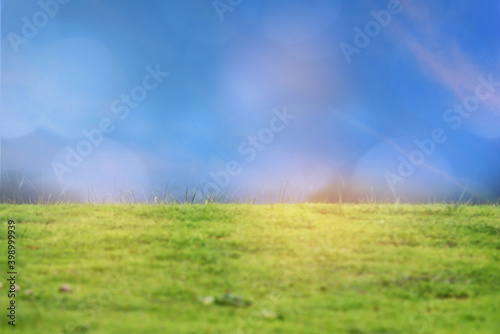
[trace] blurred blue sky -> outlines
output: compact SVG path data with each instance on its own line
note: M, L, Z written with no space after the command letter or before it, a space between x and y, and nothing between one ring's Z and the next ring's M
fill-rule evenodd
M500 3L495 0L378 1L306 0L138 0L5 0L1 2L1 112L0 116L2 192L8 196L14 183L23 196L61 195L86 201L89 187L100 200L131 191L141 198L166 187L183 194L187 188L201 192L226 191L238 197L254 197L261 189L262 200L278 200L281 186L290 185L289 194L296 199L327 200L359 200L371 195L379 199L426 200L455 200L460 197L487 200L500 199Z

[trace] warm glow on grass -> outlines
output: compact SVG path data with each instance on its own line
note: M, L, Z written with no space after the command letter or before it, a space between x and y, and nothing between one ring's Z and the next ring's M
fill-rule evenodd
M498 307L500 207L496 206L413 205L312 205L210 205L0 205L0 221L16 220L18 235L18 328L19 333L73 333L413 333L496 333ZM7 305L7 295L1 292L0 305ZM2 239L6 234L6 223L0 225ZM59 292L66 283L73 292ZM1 321L0 328L6 329L6 321Z

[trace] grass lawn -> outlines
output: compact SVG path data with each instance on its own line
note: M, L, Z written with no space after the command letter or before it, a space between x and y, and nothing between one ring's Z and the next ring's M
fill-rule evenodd
M17 283L20 287L16 297L16 333L165 333L169 334L200 333L348 333L352 334L427 333L500 333L500 206L406 205L328 205L324 204L274 205L213 204L203 205L0 205L0 267L3 286L0 290L0 332L7 333L13 329L7 323L8 291L7 270L7 221L12 218L16 223L16 259ZM62 284L70 284L72 292L58 292Z

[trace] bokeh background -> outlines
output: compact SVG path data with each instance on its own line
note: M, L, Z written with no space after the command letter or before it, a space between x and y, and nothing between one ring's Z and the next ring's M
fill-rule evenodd
M481 79L500 82L500 2L493 0L390 1L294 0L84 0L2 0L1 5L1 100L0 104L1 166L1 194L3 199L30 200L111 201L125 197L151 201L152 194L197 197L212 192L260 201L357 201L364 200L439 201L471 200L486 202L500 199L500 85L480 88L480 93L491 93L463 117L455 110L466 101L471 102ZM112 121L112 131L93 138L98 145L87 146L84 131L94 131L105 119ZM139 88L150 71L160 71L162 75L151 91ZM73 167L67 166L68 151L79 149L87 154ZM125 100L133 91L140 101L129 101L127 114ZM442 142L428 144L437 128ZM415 142L427 143L426 153ZM283 122L275 115L290 115Z

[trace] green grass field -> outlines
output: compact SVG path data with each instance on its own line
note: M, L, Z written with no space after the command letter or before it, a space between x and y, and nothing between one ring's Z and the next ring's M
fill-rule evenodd
M1 321L0 332L35 333L174 333L348 333L352 334L427 333L500 333L500 206L410 205L371 204L353 205L300 204L296 205L100 205L5 205L0 205L0 227L2 286L0 290ZM16 297L16 329L10 328L6 314L10 300L7 296L7 223L10 218L16 221L16 259L17 283L20 287ZM62 284L69 284L73 292L58 292Z

